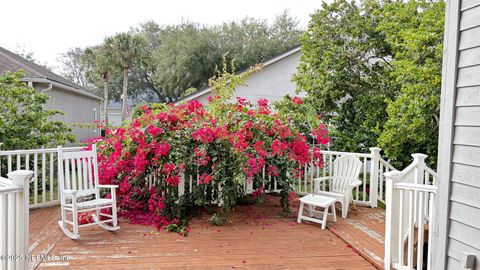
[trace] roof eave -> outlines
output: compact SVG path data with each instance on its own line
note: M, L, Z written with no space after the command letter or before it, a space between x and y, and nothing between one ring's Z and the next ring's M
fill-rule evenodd
M64 89L75 93L81 95L100 100L104 100L104 99L92 93L69 86L49 79L43 78L38 78L26 77L21 79L23 81L41 83L51 83L52 85L62 89Z

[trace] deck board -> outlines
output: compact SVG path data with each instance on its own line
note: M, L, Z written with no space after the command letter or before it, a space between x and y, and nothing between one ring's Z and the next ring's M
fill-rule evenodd
M56 225L60 212L58 207L31 210L31 254L36 254L68 257L69 261L38 261L30 265L31 269L135 269L290 269L375 269L370 262L355 252L356 246L346 242L335 235L347 234L352 225L340 220L335 224L331 223L334 233L328 230L322 230L315 224L307 223L297 224L294 218L285 218L280 215L281 209L276 198L270 198L266 203L253 206L238 206L232 215L230 224L218 227L208 225L209 215L205 214L192 219L190 236L183 237L173 233L156 230L152 227L130 224L124 220L120 221L121 230L113 234L95 226L80 229L81 239L76 241L66 238ZM359 210L352 216L363 214L364 210Z
M328 229L347 243L362 256L374 265L377 269L383 269L383 265L385 234L385 210L380 208L357 207L357 210L349 211L348 217L347 219L337 218L337 223L330 223Z

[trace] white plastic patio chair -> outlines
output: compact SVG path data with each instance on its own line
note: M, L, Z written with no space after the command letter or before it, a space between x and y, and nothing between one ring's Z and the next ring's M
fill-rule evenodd
M93 145L91 150L83 151L65 152L60 145L58 148L58 168L61 210L61 220L57 223L66 236L72 239L80 239L79 227L94 225L98 225L106 230L115 231L119 229L117 218L115 189L117 185L99 185L96 145ZM94 222L79 225L78 215L84 212L95 212L92 216ZM105 188L110 189L111 198L100 198L100 188ZM111 209L111 214L101 213L101 209ZM100 216L105 217L105 220L100 220ZM72 220L66 218L71 216ZM67 228L70 224L70 230Z
M333 167L333 172L332 176L322 177L314 179L314 193L316 194L334 198L341 204L342 210L342 217L346 218L348 213L349 205L354 187L361 186L362 182L359 179L362 163L358 158L352 155L344 155L334 160ZM330 180L329 191L324 191L320 190L320 186L321 182Z

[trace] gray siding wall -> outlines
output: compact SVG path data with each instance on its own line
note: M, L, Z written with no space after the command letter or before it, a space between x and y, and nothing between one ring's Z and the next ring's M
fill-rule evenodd
M258 72L251 75L246 82L247 86L238 87L235 93L232 97L231 101L236 102L236 97L243 97L255 104L260 99L264 98L270 101L270 104L275 101L282 99L286 95L295 96L296 84L291 81L292 77L296 72L296 70L300 62L301 51L299 51L265 67ZM208 103L208 97L211 96L211 91L195 99L204 104ZM304 96L301 94L297 96Z
M79 143L87 139L100 136L100 132L98 128L86 127L75 127L75 123L88 124L93 124L95 120L99 122L100 112L100 100L95 99L55 87L45 93L50 97L46 103L47 108L57 109L65 113L65 115L55 117L55 118L68 124L72 127L72 132L76 137L76 142ZM95 109L97 113L93 113ZM93 118L96 114L96 119Z
M459 263L462 252L476 255L476 265L474 269L480 269L480 0L463 0L460 4L460 10L457 10L458 18L458 26L456 30L459 34L458 43L458 59L455 67L447 67L447 73L457 68L457 78L453 103L452 127L453 133L451 150L452 154L450 164L451 168L450 175L448 203L449 207L448 218L446 254L447 258L446 269L463 269ZM448 211L447 209L439 209L436 211ZM441 174L442 179L449 178ZM443 160L449 157L440 156ZM447 53L456 53L451 51Z

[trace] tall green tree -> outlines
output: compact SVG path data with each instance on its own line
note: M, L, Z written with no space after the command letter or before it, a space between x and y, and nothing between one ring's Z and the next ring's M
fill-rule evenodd
M213 33L206 27L193 23L186 22L179 25L166 27L161 33L160 44L153 53L153 61L156 71L152 78L155 85L163 91L168 98L169 103L181 97L185 90L192 87L195 88L204 86L209 78L214 74L216 65L220 63L221 53L217 46L215 38L212 38Z
M148 63L149 57L145 49L146 45L146 40L144 36L128 32L122 32L106 39L105 45L112 49L113 53L122 69L123 75L122 98L122 122L127 116L128 85L129 73L133 66L138 65L145 65Z
M444 14L444 2L440 0L378 1L367 0L359 1L337 0L330 4L324 4L322 9L313 14L307 30L301 40L303 53L300 66L295 79L299 90L305 90L308 94L306 101L312 103L330 125L334 148L346 151L368 151L368 147L379 145L384 149L384 153L398 169L411 162L411 154L417 152L425 153L432 157L429 161L431 166L435 166L437 153L438 124Z
M418 152L429 155L428 161L432 167L436 167L438 140L442 61L445 2L436 0L417 0L404 2L393 2L386 5L379 10L378 15L381 21L378 28L385 36L386 41L392 46L392 59L390 63L393 67L391 75L400 88L394 99L389 99L387 108L388 118L385 124L384 129L379 139L380 146L384 149L386 155L391 158L393 162L402 166L411 162L410 154Z
M68 142L74 142L75 137L71 132L71 128L61 121L54 120L53 117L64 114L60 111L47 109L44 106L49 96L37 92L34 88L28 87L26 83L20 80L25 76L21 71L13 74L6 72L0 79L0 141L3 150L24 149L32 149L47 146L51 146L62 145Z
M368 151L368 147L376 145L376 141L382 130L383 125L387 118L385 98L392 96L395 88L391 86L388 79L391 68L388 62L390 51L389 45L384 41L384 35L376 29L379 23L378 18L373 14L379 7L377 1L358 1L337 0L330 4L324 3L322 9L313 14L307 30L301 38L302 57L297 73L294 77L298 90L307 92L308 96L304 101L313 105L330 126L334 149L345 151Z

